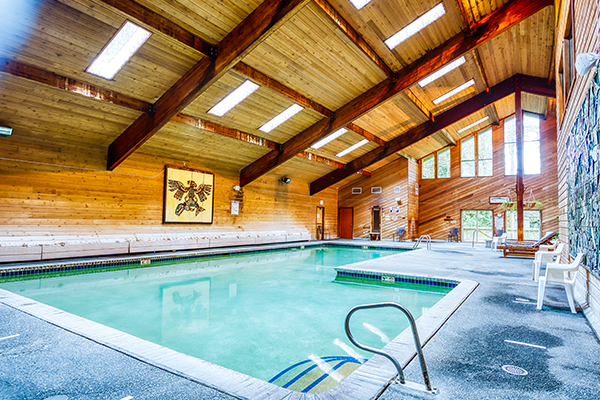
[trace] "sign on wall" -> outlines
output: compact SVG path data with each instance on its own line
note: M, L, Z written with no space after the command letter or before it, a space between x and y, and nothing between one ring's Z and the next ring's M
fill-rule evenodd
M166 167L164 196L163 219L163 223L183 223L212 224L214 199L213 195L214 181L214 174L197 170Z

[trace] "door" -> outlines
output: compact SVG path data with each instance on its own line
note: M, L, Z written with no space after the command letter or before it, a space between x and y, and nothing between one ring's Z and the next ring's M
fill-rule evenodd
M461 240L465 242L470 242L474 238L476 242L483 242L487 239L490 240L493 236L493 214L491 210L462 210L461 226L462 230Z
M323 240L324 238L324 207L319 207L318 205L317 209L316 222L316 239L319 240Z
M343 207L339 209L339 218L340 234L340 238L353 239L353 208L349 207Z

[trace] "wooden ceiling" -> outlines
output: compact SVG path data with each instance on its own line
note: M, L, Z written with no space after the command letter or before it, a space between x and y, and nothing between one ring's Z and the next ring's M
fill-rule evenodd
M161 159L192 161L214 171L239 174L243 186L266 174L283 175L311 184L311 192L347 184L358 171L373 171L402 154L418 159L514 113L514 95L491 90L517 74L540 78L535 84L552 89L551 64L554 40L554 8L549 0L476 1L472 0L373 0L359 11L347 0L168 0L29 0L10 8L0 31L0 124L14 127L14 135L6 140L7 146L34 144L48 146L44 158L79 166L115 169L135 151ZM127 19L147 29L153 34L111 81L86 73L89 65ZM390 51L383 41L441 2L446 10L443 16ZM257 90L221 118L207 111L248 78L260 86ZM458 122L446 118L467 102L488 91L499 100L467 112ZM545 96L527 93L523 95L523 110L545 114L556 106ZM258 128L293 104L299 104L305 109L267 134ZM416 82L464 54L466 63L423 88ZM309 146L343 126L349 131L316 151ZM436 105L433 100L473 78L473 86ZM489 115L488 121L459 134L458 129ZM344 156L335 155L366 138L368 143ZM39 153L17 155L30 161L41 161Z

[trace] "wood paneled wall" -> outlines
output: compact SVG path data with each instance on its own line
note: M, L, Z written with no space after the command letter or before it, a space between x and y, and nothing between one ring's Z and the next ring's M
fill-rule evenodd
M106 149L94 148L85 149L62 142L51 143L38 141L31 137L24 139L15 136L4 142L0 150L0 236L57 236L98 234L204 232L267 231L291 231L308 229L316 238L316 208L322 200L325 208L325 226L336 238L337 226L337 189L331 189L310 197L308 184L292 180L288 185L279 181L278 176L268 175L244 188L243 196L232 189L239 183L236 171L215 171L214 221L212 225L192 225L162 224L162 217L165 165L185 166L181 160L165 159L137 153L114 172L104 171ZM240 215L231 215L231 200L240 200ZM186 167L202 170L208 170L201 163L187 162Z
M560 239L568 245L568 218L567 214L568 198L566 143L582 104L594 74L594 68L584 76L576 75L573 85L569 93L563 93L560 87L560 79L557 79L557 92L564 103L563 107L557 105L559 125L558 130L557 150L558 158L558 193L559 199ZM574 16L573 31L575 43L575 54L590 52L595 52L600 44L600 39L597 34L599 22L597 18L596 2L578 0L576 1L561 1L556 14L556 33L554 73L558 76L563 67L562 60L564 48L563 44L568 17L572 4L574 8ZM589 307L586 311L586 315L597 333L600 333L600 279L586 269L580 268L578 279L577 291L579 295L575 297L584 308ZM567 256L566 251L563 256L563 262Z
M391 239L398 227L402 226L406 227L405 239L410 237L410 223L414 218L415 224L418 216L418 197L415 193L417 170L416 162L403 157L377 170L373 171L371 177L363 177L339 189L339 207L350 207L354 209L354 219L353 234L355 238L364 238L369 236L371 222L371 211L373 207L380 206L382 211L381 229L381 237ZM382 192L378 194L370 192L372 187L382 187ZM362 187L362 194L352 194L352 188ZM399 212L390 212L390 208L399 208ZM399 192L395 193L396 187Z
M504 176L504 121L492 127L493 153L493 177L460 178L460 144L451 148L451 177L443 179L420 179L419 228L419 235L428 234L434 239L446 239L451 227L460 227L462 209L492 210L495 214L503 212L499 204L489 204L489 197L506 197L511 190L511 199L515 199L516 176ZM552 116L548 116L547 120L541 120L540 135L541 139L542 175L525 175L524 182L526 191L525 196L526 201L532 188L536 200L540 201L545 205L541 211L542 219L542 233L558 230L558 201L556 149L556 119ZM472 238L461 238L462 241L468 241ZM447 216L451 217L450 222L445 221Z

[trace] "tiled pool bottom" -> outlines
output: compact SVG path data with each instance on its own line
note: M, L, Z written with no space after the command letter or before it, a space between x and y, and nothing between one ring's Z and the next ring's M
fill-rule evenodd
M89 321L15 295L1 292L0 300L12 306L95 341L103 344L150 364L238 397L255 399L266 398L283 398L294 393L268 383L209 363L171 350ZM313 398L371 398L383 390L396 373L389 360L373 358L363 365L338 386ZM433 334L475 287L467 282L462 282L418 321L422 341L426 343ZM426 283L441 287L438 283L455 284L459 282L454 281L396 275L387 272L383 273L370 268L377 265L377 261L360 262L360 269L343 268L349 275L344 277L338 268L338 279L350 279L357 283L372 284L373 277L377 277L377 282L383 285L392 285L391 280L418 285ZM411 332L404 332L385 347L398 358L402 365L406 365L414 355Z

